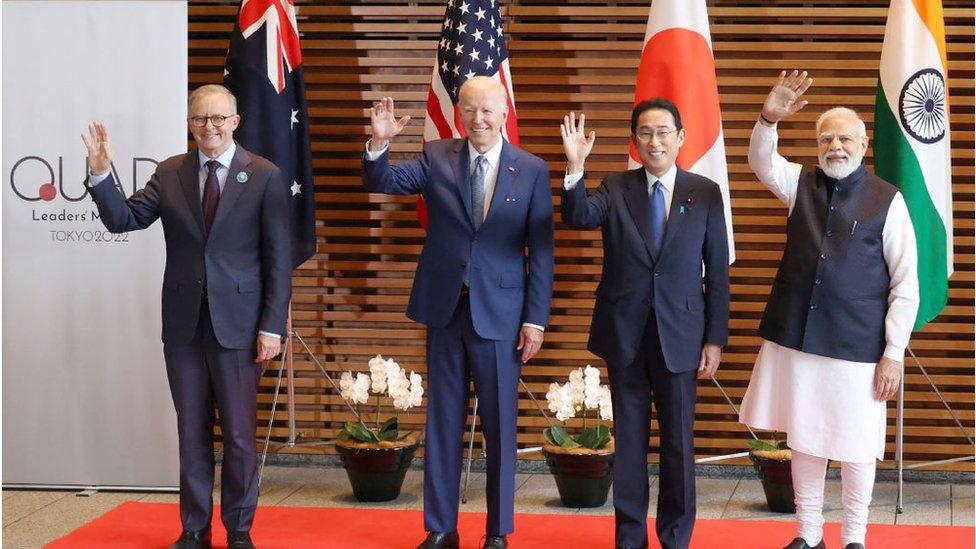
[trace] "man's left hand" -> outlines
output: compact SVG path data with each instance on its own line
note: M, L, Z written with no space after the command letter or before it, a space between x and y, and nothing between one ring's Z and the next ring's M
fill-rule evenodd
M721 360L721 346L714 344L706 344L702 347L700 363L698 371L698 379L713 378L717 370Z
M902 363L894 360L886 356L882 356L875 369L874 384L875 399L881 402L891 399L898 391L901 381L902 367Z
M257 354L254 363L261 363L272 358L280 353L281 347L281 339L275 336L263 334L258 334L257 339Z
M538 329L530 326L522 326L520 332L517 350L521 351L521 359L524 364L529 361L540 349L544 339L544 332Z

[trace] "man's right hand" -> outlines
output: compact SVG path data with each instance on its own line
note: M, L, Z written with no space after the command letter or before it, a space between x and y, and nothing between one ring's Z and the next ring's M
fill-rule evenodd
M568 164L567 169L567 174L575 174L583 171L585 160L592 150L595 140L595 131L591 131L588 137L585 132L585 114L581 113L577 126L575 113L564 116L564 121L560 126L561 135Z
M394 103L392 97L384 97L371 108L371 137L369 141L369 150L374 151L379 151L386 147L391 139L400 133L409 121L411 116L404 116L398 121L394 114Z
M761 116L767 122L774 124L787 117L792 115L800 110L809 103L805 100L798 100L812 83L813 79L807 77L807 71L800 72L795 70L788 76L785 70L780 73L776 83L768 95L763 106Z
M92 122L89 126L89 135L87 136L83 133L81 137L87 149L88 163L90 173L100 175L109 172L111 165L111 151L109 139L109 135L105 126L99 122Z

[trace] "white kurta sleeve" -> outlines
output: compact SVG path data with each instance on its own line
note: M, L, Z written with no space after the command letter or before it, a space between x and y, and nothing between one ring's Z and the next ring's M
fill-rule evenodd
M917 266L917 250L914 230L907 206L901 193L897 193L890 204L882 234L884 256L890 279L887 313L885 323L886 348L883 355L899 362L904 360L904 353L909 341L919 306L919 286Z
M783 202L787 205L791 214L795 202L796 192L802 165L789 162L777 152L778 134L775 126L767 126L757 121L751 136L748 154L749 165L761 182Z

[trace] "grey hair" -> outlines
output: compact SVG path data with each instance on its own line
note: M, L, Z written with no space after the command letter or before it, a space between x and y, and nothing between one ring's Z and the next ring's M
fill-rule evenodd
M856 120L860 131L860 135L856 137L865 137L867 136L865 123L855 111L847 107L839 106L829 109L821 114L817 120L815 128L817 134L819 136L821 127L824 121L833 116L847 116Z
M195 89L189 94L187 106L188 111L192 108L193 102L201 97L218 94L222 94L226 96L230 99L232 108L235 115L237 112L237 103L236 98L231 91L222 85L216 84L206 84Z

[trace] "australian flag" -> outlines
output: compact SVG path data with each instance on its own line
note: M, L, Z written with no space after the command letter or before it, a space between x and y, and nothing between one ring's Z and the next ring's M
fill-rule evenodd
M281 169L284 184L288 186L291 205L293 268L296 268L316 252L315 225L315 203L309 123L302 63L294 0L242 0L226 60L224 84L237 98L241 123L234 136L243 147L270 160Z

